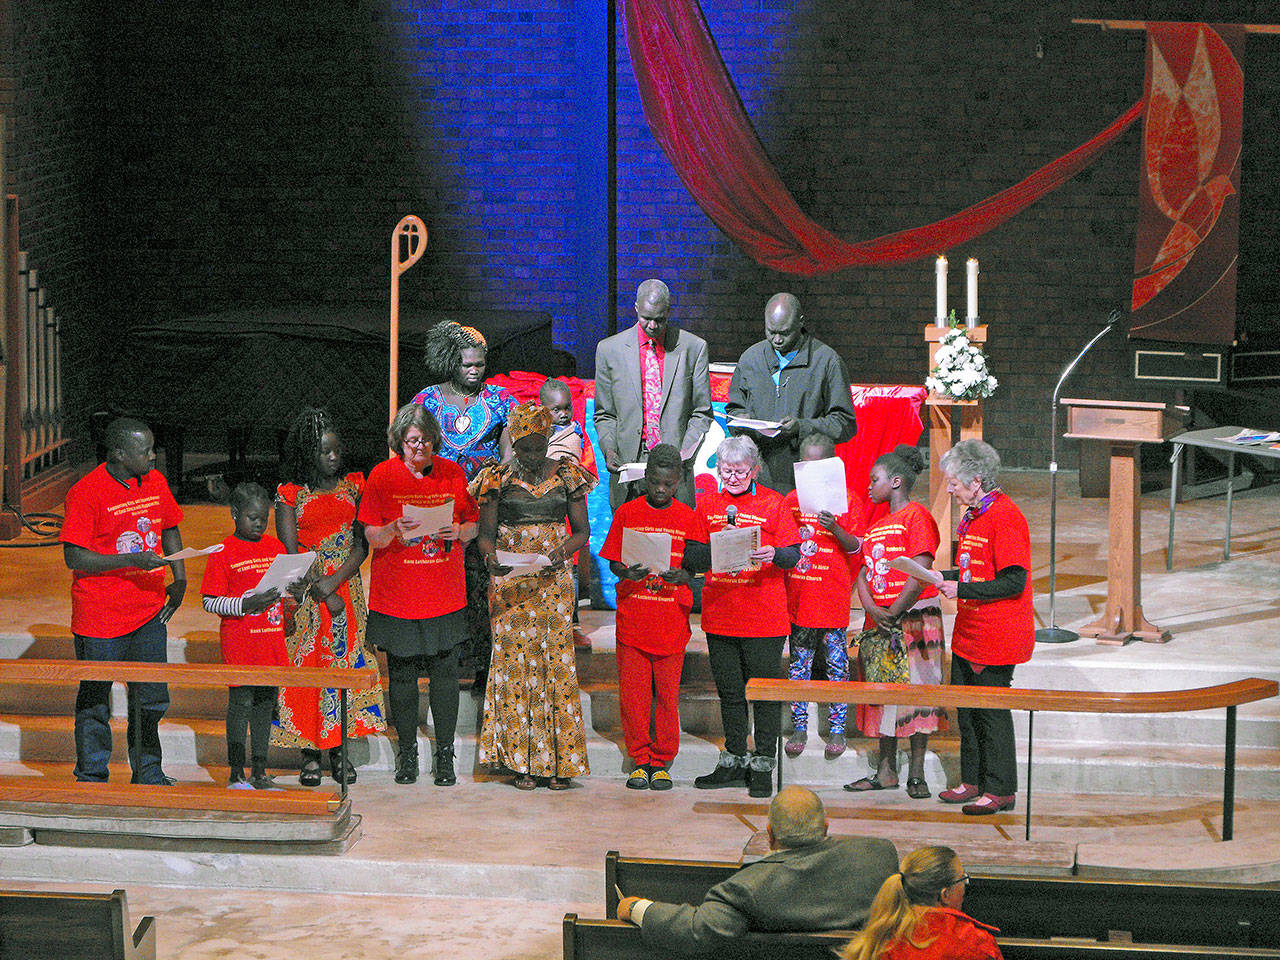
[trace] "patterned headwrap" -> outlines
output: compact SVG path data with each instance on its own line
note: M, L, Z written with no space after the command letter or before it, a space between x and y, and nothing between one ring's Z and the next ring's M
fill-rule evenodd
M549 437L552 424L550 412L539 404L535 403L527 403L514 407L509 414L507 423L512 444L522 438L536 433Z

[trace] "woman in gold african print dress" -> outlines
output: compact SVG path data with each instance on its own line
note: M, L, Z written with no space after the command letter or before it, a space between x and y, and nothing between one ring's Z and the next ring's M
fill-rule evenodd
M572 459L550 460L546 455L551 423L549 413L538 405L523 405L512 410L508 423L515 456L510 463L485 467L468 488L481 508L477 542L492 576L490 599L493 645L479 750L479 763L514 770L516 788L530 791L543 779L552 790L568 789L571 778L589 773L571 626L575 590L567 560L588 541L589 532L585 496L596 480ZM496 550L516 553L540 554L551 559L551 566L523 576L497 562Z

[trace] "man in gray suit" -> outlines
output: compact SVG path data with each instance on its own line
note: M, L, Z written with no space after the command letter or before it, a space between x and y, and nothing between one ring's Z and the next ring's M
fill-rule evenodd
M853 437L856 426L848 374L838 353L806 332L799 300L790 293L778 293L767 302L765 314L765 339L746 349L733 373L726 410L727 415L779 422L782 426L776 436L766 436L750 429L730 428L732 433L747 433L755 440L764 462L759 479L761 484L784 495L795 488L794 465L802 438L816 432L829 436L837 444Z
M596 348L594 422L610 479L610 504L615 510L620 504L643 493L643 480L624 484L618 479L622 464L643 461L651 448L665 442L679 448L685 471L675 497L691 506L694 502L693 459L712 420L707 342L685 331L669 327L670 293L664 282L652 278L639 285L636 296L637 324L601 341Z
M676 905L625 896L618 904L618 919L638 924L646 943L659 950L693 954L708 953L724 948L749 931L813 931L858 928L865 922L872 902L882 883L899 868L895 847L889 840L867 837L828 837L825 812L818 796L804 787L790 785L779 791L770 805L768 830L773 854L742 869L710 890L700 906Z

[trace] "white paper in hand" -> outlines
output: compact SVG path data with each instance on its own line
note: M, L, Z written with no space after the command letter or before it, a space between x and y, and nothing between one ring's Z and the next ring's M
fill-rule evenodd
M506 566L513 568L507 576L525 576L537 573L551 564L550 559L545 555L534 553L516 553L498 550L495 553L495 559L499 565Z
M937 586L943 582L943 577L940 572L926 568L910 558L901 556L890 561L889 566L925 583Z
M782 427L781 422L734 416L728 419L728 426L751 430L765 437L774 437L778 435Z
M753 551L759 548L761 531L760 526L749 526L743 527L727 526L710 534L711 568L713 573L731 573L759 567L749 556Z
M215 553L222 551L226 547L221 542L202 549L192 548L188 547L171 554L164 556L162 559L167 562L171 562L190 559Z
M432 506L421 506L410 504L402 504L402 516L406 519L412 521L417 525L412 533L416 536L426 536L452 524L454 502L451 498L440 504Z
M645 475L646 464L642 462L632 462L623 464L619 471L619 482L624 483L629 483L642 479Z
M621 551L622 563L626 566L641 565L651 572L660 575L671 567L671 558L672 539L670 534L644 532L624 527L622 537Z
M256 594L274 589L282 594L290 587L302 579L310 569L316 558L315 552L309 551L304 553L294 554L281 554L276 556L258 584L250 593Z
M849 506L844 463L839 458L834 457L821 460L796 462L794 470L798 503L801 513L816 514L825 511L837 516L847 513Z

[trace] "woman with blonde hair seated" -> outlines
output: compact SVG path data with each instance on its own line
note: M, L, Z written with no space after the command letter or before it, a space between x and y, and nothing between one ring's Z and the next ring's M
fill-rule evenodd
M993 935L998 929L972 919L960 910L969 879L954 851L946 846L928 846L912 852L900 863L900 871L886 879L873 902L863 931L840 952L841 960L1000 960L1002 955Z

